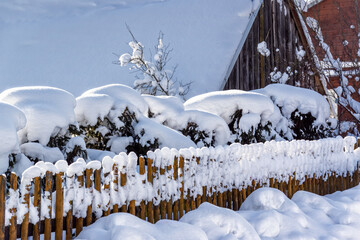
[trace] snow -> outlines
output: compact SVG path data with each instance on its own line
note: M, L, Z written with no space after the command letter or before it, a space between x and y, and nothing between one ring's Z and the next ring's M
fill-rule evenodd
M270 98L264 95L258 93L242 91L243 90L227 90L225 91L216 91L199 95L192 98L188 100L184 103L185 110L199 110L211 113L219 116L223 118L228 125L231 121L231 116L238 110L242 110L243 115L250 113L257 114L261 117L262 123L266 123L271 115L274 111L274 107L273 103Z
M20 142L23 143L29 141L38 142L45 146L49 141L50 137L54 136L63 131L66 131L69 125L75 123L75 118L74 109L76 104L73 95L66 91L60 89L49 87L35 86L33 87L22 87L7 89L0 94L0 101L6 102L17 107L23 111L27 120L25 128L21 129L19 132Z
M188 138L183 135L179 132L170 128L160 124L153 120L145 117L142 117L139 121L135 128L135 133L140 136L143 129L145 130L145 134L140 138L140 143L145 146L148 141L153 142L156 137L159 141L160 148L164 147L175 148L179 149L182 148L196 147L196 145Z
M205 143L210 143L213 136L215 141L214 145L226 145L229 140L230 131L225 121L217 115L202 111L194 110L184 110L184 106L182 101L178 98L174 97L162 96L157 96L143 95L144 99L148 103L150 112L154 115L152 117L159 123L163 124L173 129L180 131L187 128L189 123L197 123L199 131L204 131L209 134L209 138L204 140ZM201 147L205 144L203 142L199 142L197 147Z
M270 56L270 51L267 47L267 43L264 41L262 42L260 42L257 47L258 52L262 55L266 57Z
M148 108L147 104L138 92L131 88L127 86L120 84L112 84L88 90L76 99L77 104L75 110L76 118L78 122L82 125L95 125L99 117L102 121L105 116L109 116L115 123L119 122L118 117L124 112L125 108L127 108L138 115L147 114Z
M33 142L29 142L21 145L20 148L22 153L34 160L36 159L40 161L49 162L54 163L59 160L62 160L64 157L61 151L57 148L44 147L44 146L38 143Z
M299 112L304 114L311 113L312 116L316 118L316 124L325 124L330 114L330 109L329 105L327 101L323 96L316 92L308 89L297 87L292 86L284 84L271 84L262 89L254 90L254 92L261 93L270 97L279 108L280 106L282 114L287 118L290 119L291 113L295 111L295 110L299 110Z
M216 0L200 0L196 1L188 0L179 1L169 0L133 0L115 1L85 0L67 1L63 0L50 2L38 0L30 1L19 1L3 0L0 4L0 30L1 34L0 49L2 53L0 57L1 86L0 91L12 87L28 85L47 85L62 88L78 96L88 88L92 88L111 83L120 83L131 85L135 79L135 75L130 73L128 68L112 64L118 58L111 53L120 55L128 51L128 42L132 39L126 28L125 23L129 25L138 40L143 43L147 55L156 43L159 31L164 33L164 46L168 43L173 50L169 66L178 65L176 77L184 82L193 81L189 97L202 93L219 89L236 50L244 35L249 21L249 17L260 5L261 0L230 0L225 4Z
M261 239L357 239L360 233L359 229L360 223L360 185L354 188L324 196L320 196L309 192L299 191L290 199L277 189L267 188L261 188L253 192L244 202L238 212L205 203L201 204L199 208L184 215L179 221L161 220L154 225L127 213L117 213L100 219L93 224L85 228L76 239L158 239L209 239L213 240L234 239L252 240Z
M20 151L18 138L17 131L25 127L26 122L26 118L24 114L21 110L16 107L0 101L0 137L1 135L0 142L0 173L4 173L8 169L9 165L9 154L13 153L17 153Z

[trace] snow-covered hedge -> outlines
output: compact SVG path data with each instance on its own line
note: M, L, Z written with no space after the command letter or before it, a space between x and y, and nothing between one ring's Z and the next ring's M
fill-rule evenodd
M156 149L165 146L178 148L195 146L195 144L181 134L156 122L151 119L147 118L148 110L148 105L141 95L136 91L129 87L119 84L113 84L89 90L76 99L77 105L75 109L76 117L81 129L80 136L84 136L87 147L103 150L108 150L116 153L133 151L145 155L147 151Z
M124 152L128 153L132 151L145 156L149 150L154 151L159 148L167 147L171 148L208 147L222 146L236 142L244 144L269 141L268 140L316 139L328 136L328 129L326 122L329 117L329 107L324 97L314 91L281 84L273 84L261 89L249 92L234 90L212 92L193 97L184 103L181 99L174 97L141 95L130 87L119 84L112 84L88 90L75 99L73 95L63 90L49 87L24 87L9 89L0 94L0 110L6 117L0 120L0 129L8 138L0 147L1 162L7 162L2 165L1 172L14 170L19 174L27 167L38 161L55 162L63 158L70 163L80 156L88 161Z

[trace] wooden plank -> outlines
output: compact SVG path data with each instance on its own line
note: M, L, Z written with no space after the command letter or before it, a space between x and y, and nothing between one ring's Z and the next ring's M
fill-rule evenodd
M6 193L6 177L3 173L1 176L0 174L0 240L5 240L5 219Z
M34 207L37 209L38 213L39 221L40 221L40 219L41 213L40 215L41 209L41 179L40 177L36 177L34 180ZM40 223L41 222L37 222L33 227L33 239L35 240L39 240L40 238Z
M81 217L77 217L76 220L76 236L78 236L82 230L83 228L84 219ZM84 188L84 176L83 174L79 176L77 176L78 186L80 188ZM82 196L77 196L80 197Z
M127 179L127 175L125 171L123 170L125 169L121 169L120 177L120 181L121 187L124 187L126 184ZM125 204L124 203L121 207L121 212L127 212L127 205Z
M172 220L172 208L173 202L172 204L172 199L170 198L171 199L166 202L166 209L167 219ZM168 181L173 180L173 174L170 174L171 173L172 167L171 165L167 166L167 171L169 174L169 175L168 175L170 179L168 179L170 180Z
M145 159L143 157L139 157L139 171L140 175L144 176L145 174ZM145 202L143 199L140 204L140 218L144 220L146 219L146 207ZM145 180L143 180L143 184L145 184Z
M147 158L147 174L148 172L147 179L148 183L152 185L153 183L153 160L149 158ZM152 201L149 201L147 205L147 214L148 220L150 223L154 223L154 212L153 205Z
M28 238L29 228L29 211L30 193L31 183L30 183L24 187L25 191L22 193L24 196L22 204L23 204L27 207L28 211L27 212L24 216L23 223L22 221L21 228L21 239L24 240Z
M93 169L86 169L86 187L87 191L92 192L93 182L92 178L93 176ZM87 213L85 221L85 226L89 226L93 221L92 217L92 204L88 204L90 205L87 208Z
M71 240L72 238L73 220L73 213L72 209L73 205L73 201L71 200L69 203L71 207L68 211L67 213L66 220L66 238L67 240ZM67 184L70 183L70 190L74 191L74 175L70 177L68 175L66 179Z
M101 169L98 169L94 171L94 176L95 174L94 181L94 188L100 195L101 193ZM94 217L93 222L97 220L97 216L95 216L95 219ZM100 204L99 206L98 204L97 208L101 208Z
M175 220L179 220L179 200L178 200L174 202L173 209L173 215L174 215L173 219ZM178 159L176 156L174 159L174 163L173 167L174 171L174 176L173 176L175 181L177 182L179 180L178 171Z
M63 181L64 173L62 172L60 172L56 174L56 199L55 218L55 240L62 240L63 232Z
M105 205L105 209L107 210L104 210L103 215L103 216L107 216L109 215L111 210L110 207L110 198L111 200L110 193L110 188L111 180L108 182L104 183L104 190L103 188L104 193L102 194L106 194L109 198L108 202ZM106 179L110 177L111 177L111 172L107 172L105 173L104 174L104 179ZM113 167L112 168L113 170Z
M50 204L52 201L52 196L53 180L53 176L52 172L48 171L46 172L45 181L45 196ZM48 207L48 216L50 217L45 217L44 222L44 240L50 240L51 238L51 231L52 227L51 223L52 205L51 203Z
M10 220L9 233L9 240L16 240L17 238L17 222L16 218L17 208L15 207L11 209L10 210L10 214L11 212L12 216ZM16 192L17 190L17 182L18 178L15 173L12 172L10 175L10 187L11 191ZM2 191L1 189L0 191Z
M118 194L119 186L119 179L120 181L119 172L119 167L118 162L115 162L113 166L113 189L116 195ZM115 213L119 212L119 205L116 203L114 203L113 208L113 212Z
M179 166L180 170L180 174L179 179L181 182L180 194L179 211L179 217L181 218L184 214L184 160L183 156L180 156Z

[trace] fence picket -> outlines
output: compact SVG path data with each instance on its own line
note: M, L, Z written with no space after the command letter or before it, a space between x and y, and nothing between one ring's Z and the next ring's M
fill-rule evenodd
M21 227L21 238L22 240L26 240L28 238L29 228L29 211L27 211L27 212L24 217ZM29 210L30 193L31 183L25 186L24 187L25 192L21 194L24 194L23 199L22 205L23 203L27 208Z
M40 238L40 220L41 202L41 179L40 177L36 177L34 180L34 207L37 209L38 213L39 220L33 227L33 239L35 240L39 240Z
M153 183L153 160L149 158L147 158L147 169L148 173L147 178L148 183L151 184ZM154 213L153 202L151 201L150 200L147 204L147 214L148 220L150 223L154 223Z
M101 194L101 169L97 169L96 171L95 169L94 184L94 188L97 192ZM97 220L97 219L96 215L94 219L93 217L93 222ZM101 205L98 205L97 208L100 209L101 209Z
M83 229L83 225L84 221L83 217L77 217L76 220L76 236L78 236L82 230ZM84 174L79 175L81 176L77 176L78 186L78 188L84 188Z
M179 218L181 218L184 214L184 160L183 156L180 156L179 166L180 170L180 174L179 178L181 182L180 194L179 209Z
M88 192L89 190L90 194L92 193L93 181L91 179L93 175L93 169L89 168L91 169L86 169L86 185L85 185ZM85 225L88 226L92 223L93 219L92 218L92 206L90 203L87 208L87 212L85 221Z
M179 220L179 200L178 200L174 202L173 207L173 215L174 215L173 219L175 220ZM174 175L173 177L175 181L178 181L179 177L178 172L178 157L175 157L174 160L174 165L173 167Z
M11 212L12 216L10 220L9 233L9 240L16 240L17 238L17 224L16 220L17 218L16 216L17 210L15 206L14 208L10 209L10 214ZM15 173L13 171L10 176L10 189L15 192L17 191L17 181L18 179Z
M144 220L146 219L146 209L145 200L142 200L140 204L140 218ZM140 157L139 160L139 172L141 176L144 176L145 174L145 159L142 157ZM145 184L145 180L143 180L143 184Z
M63 181L64 173L62 172L60 172L56 174L56 200L55 219L55 239L58 240L62 240L63 230Z
M47 199L47 201L52 202L52 196L53 180L53 176L52 172L48 171L46 172L45 183L45 192L44 194ZM50 217L45 217L44 222L44 240L50 240L51 238L51 227L52 229L51 223L52 205L51 203L48 208L48 216Z

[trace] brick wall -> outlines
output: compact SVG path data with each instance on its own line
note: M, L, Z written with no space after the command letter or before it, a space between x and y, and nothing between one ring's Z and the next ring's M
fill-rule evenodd
M328 44L335 59L339 57L342 62L353 62L357 57L357 52L359 48L359 38L358 38L360 18L359 8L360 4L360 0L325 0L312 7L304 14L305 18L309 16L315 19L319 22L324 37L324 41ZM349 78L349 85L353 86L357 93L353 94L352 97L356 100L360 102L360 95L358 91L360 87L360 81L356 81L356 75L356 74L346 76ZM338 110L338 116L340 121L355 121L349 112L344 109L340 108ZM312 30L308 29L311 35L316 48L317 54L320 60L324 60L324 51L319 47L318 43L315 39L315 35ZM327 86L330 88L339 86L339 78L333 75L330 80L332 86ZM345 39L348 43L345 47L344 45Z

